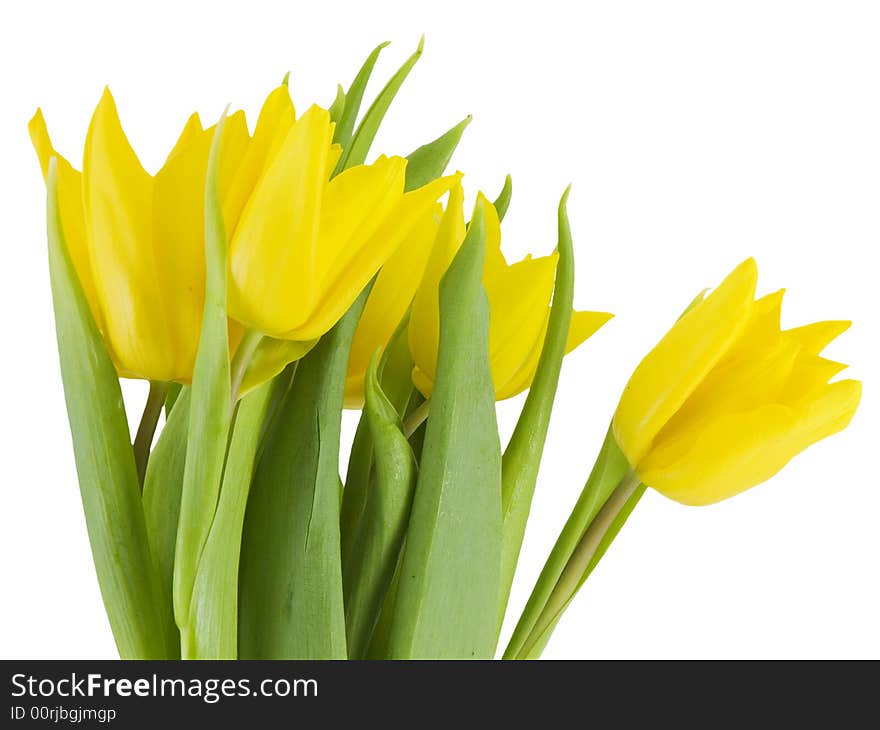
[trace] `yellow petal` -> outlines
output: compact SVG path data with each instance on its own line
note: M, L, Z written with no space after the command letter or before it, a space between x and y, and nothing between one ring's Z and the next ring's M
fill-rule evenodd
M432 212L436 200L444 194L461 178L457 174L435 180L416 190L405 193L369 239L355 249L344 270L337 272L335 278L323 283L318 299L308 320L283 335L289 339L306 340L318 337L330 329L341 317L355 299L384 263L398 248L418 223Z
M800 327L786 330L787 334L798 339L805 352L815 355L819 354L831 341L844 332L852 325L850 321L823 321Z
M153 194L153 180L142 167L123 132L112 96L106 89L92 117L85 145L83 173L83 197L86 226L97 298L105 318L105 336L120 365L127 373L152 380L171 380L181 375L176 369L176 357L171 348L169 329L173 316L173 303L167 301L158 278L151 226Z
M550 308L546 311L547 316L540 339L540 347L535 347L527 360L520 369L501 390L496 390L496 399L501 400L514 396L531 386L539 363L549 321ZM565 351L566 354L574 350L614 316L610 313L583 311L573 311L571 323Z
M265 173L259 181L243 212L230 246L229 313L244 325L273 337L306 340L319 336L288 337L287 333L308 319L315 296L314 265L322 198L329 172L327 163L332 132L328 112L314 105L294 124Z
M813 443L844 428L855 413L861 395L861 384L856 381L842 381L826 387L817 398L798 407L771 404L743 413L728 413L709 423L685 444L670 442L654 449L639 467L639 474L644 482L674 500L691 505L705 505L730 497L768 479L781 469L790 459Z
M512 391L511 381L526 363L536 359L543 344L554 283L558 253L549 256L524 260L507 267L484 282L490 309L489 344L489 357L496 397Z
M572 351L589 338L614 316L613 314L604 312L582 311L573 311L565 352L568 353Z
M45 180L51 157L55 156L57 160L57 180L59 207L65 241L77 275L98 328L104 330L103 318L96 295L86 235L82 199L82 177L80 172L76 170L53 148L42 113L39 109L28 124L31 139L38 156Z
M408 238L397 250L380 270L360 319L353 339L346 382L346 407L360 407L363 403L363 388L365 374L374 352L382 352L404 316L411 303L425 270L437 233L442 207L436 203L434 208L418 222Z
M224 219L227 227L227 234L231 239L243 210L257 183L282 143L294 122L295 113L287 85L282 85L271 92L264 103L258 118L253 137L247 146L247 150L223 200Z
M203 129L198 113L193 113L187 120L181 133L177 141L168 156L168 161L182 149L198 138Z
M414 362L413 380L415 385L426 398L430 396L436 371L436 365L439 346L439 283L455 256L464 239L466 231L463 209L463 191L460 184L456 184L451 189L445 213L441 219L436 238L422 279L413 301L408 331L409 343Z
M758 270L753 259L747 259L734 270L717 289L679 319L664 337L637 367L623 393L613 423L613 429L616 440L632 464L640 463L658 432L682 405L703 379L723 356L747 323L753 302Z
M374 164L356 166L341 173L328 183L323 201L315 263L315 274L319 288L327 287L351 266L395 209L403 194L406 164L405 158L380 156Z

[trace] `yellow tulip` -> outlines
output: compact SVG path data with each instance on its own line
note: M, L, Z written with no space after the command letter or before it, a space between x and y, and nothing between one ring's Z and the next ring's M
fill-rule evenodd
M436 200L454 184L456 176L442 178L404 194L405 158L380 156L373 164L353 167L330 179L340 151L332 142L333 126L327 111L315 105L291 125L250 196L230 242L229 314L248 328L274 338L301 342L313 340L328 331L416 226L433 210Z
M347 408L361 408L364 400L364 378L371 359L376 351L382 352L407 312L421 280L437 233L442 207L438 204L417 223L406 240L388 260L377 276L361 316L352 342L345 391L345 400Z
M637 367L625 389L613 421L613 436L643 483L684 504L701 505L723 500L768 479L806 447L846 427L857 409L862 383L852 380L828 381L846 366L819 357L826 344L848 328L850 322L828 321L788 330L780 330L782 291L754 300L758 269L752 258L739 265L716 290L703 299L699 298Z
M483 280L490 308L489 339L489 358L496 400L512 397L530 386L536 370L546 334L558 258L557 253L537 258L528 257L509 266L501 251L500 221L493 205L483 198L485 215L486 251ZM439 344L439 287L442 277L454 258L464 238L466 230L463 209L463 192L459 184L452 190L447 208L440 222L435 241L422 281L413 301L409 329L410 348L414 359L413 382L423 395L430 397L433 388ZM612 315L600 312L574 311L565 352L570 352L598 330Z
M298 121L286 86L280 86L267 97L251 137L242 111L227 118L221 155L220 190L225 225L230 241L230 345L235 349L244 326L281 340L266 340L255 356L240 392L253 388L302 354L340 318L366 284L431 209L456 178L444 178L404 195L405 159L380 157L374 164L355 167L328 181L341 149L331 143L333 128L327 111L313 106ZM39 109L28 126L45 175L52 155L58 158L58 187L62 224L74 266L110 354L121 376L187 383L191 380L204 306L204 185L213 128L203 129L196 114L189 119L163 167L154 177L144 170L123 131L112 96L106 89L91 119L81 174L54 150Z
M203 130L196 114L191 117L163 167L153 177L144 170L124 134L112 95L106 89L90 122L81 174L53 149L41 111L37 110L28 127L45 175L52 155L58 159L58 191L62 225L72 261L96 322L121 376L153 380L190 382L202 317L204 292L204 253L203 220L205 175L213 128ZM242 111L228 118L222 156L221 189L230 188L235 170L250 141Z

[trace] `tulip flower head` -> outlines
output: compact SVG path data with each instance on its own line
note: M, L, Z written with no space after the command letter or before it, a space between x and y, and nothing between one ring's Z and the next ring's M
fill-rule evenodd
M758 268L752 258L739 265L716 290L704 298L699 298L637 367L623 393L612 425L614 438L643 483L682 503L699 506L723 500L768 479L806 447L846 427L857 409L862 384L854 380L828 381L846 366L820 357L823 347L849 327L849 322L827 321L787 330L780 330L782 291L754 300Z
M230 243L229 311L231 348L236 348L243 326L296 344L268 342L247 378L247 389L279 372L295 353L299 356L342 316L360 292L417 224L431 216L436 200L455 182L455 176L441 179L404 194L405 159L380 156L373 164L356 166L329 180L341 151L332 141L333 127L327 111L314 105L298 120L287 87L282 84L267 97L251 137L242 111L228 116L223 137L219 183L225 226ZM45 176L51 156L58 158L58 191L62 226L75 270L108 350L121 376L186 383L191 381L204 307L205 273L204 226L205 175L214 128L203 129L196 114L189 119L163 167L153 176L142 167L122 128L112 95L106 89L89 125L81 174L54 150L39 110L28 126Z
M501 400L512 397L529 387L536 371L547 330L558 256L556 252L544 257L528 257L510 266L502 255L500 221L495 207L481 195L486 236L486 252L483 281L489 303L489 358L496 399ZM435 376L440 334L439 283L464 240L466 229L463 212L463 190L457 185L451 192L422 281L414 298L409 326L410 348L414 359L413 382L423 395L430 398ZM565 352L570 352L587 339L613 316L607 313L574 310Z

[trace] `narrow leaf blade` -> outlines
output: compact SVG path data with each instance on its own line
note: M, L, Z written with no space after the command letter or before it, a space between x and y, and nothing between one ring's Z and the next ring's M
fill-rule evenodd
M50 273L61 371L85 518L99 585L119 653L123 659L159 659L174 656L176 637L169 632L163 608L168 599L163 593L157 569L148 541L133 453L118 379L75 273L64 238L58 206L56 162L52 160L48 176L47 222Z
M388 651L393 658L492 658L495 646L501 539L501 463L494 394L488 357L488 305L481 278L486 244L482 203L477 204L466 238L440 286L440 345L437 374L396 597Z

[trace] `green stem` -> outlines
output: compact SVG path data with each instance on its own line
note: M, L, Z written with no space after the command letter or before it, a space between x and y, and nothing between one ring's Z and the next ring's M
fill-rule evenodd
M430 399L426 399L408 415L403 424L403 432L405 437L409 439L427 419L429 415L430 405Z
M133 446L139 484L143 488L147 465L154 435L165 401L171 383L159 381L150 381L149 391L141 419L136 434Z
M530 637L568 563L591 524L616 488L626 479L631 470L626 458L617 445L609 428L605 441L583 490L544 566L517 624L504 655L505 660L518 658Z
M232 403L235 404L239 397L240 388L252 358L256 350L263 338L263 334L255 330L245 330L231 363L231 385Z
M634 471L630 471L624 478L608 499L587 529L565 566L542 611L518 655L521 658L531 655L534 646L556 622L561 614L581 585L586 574L611 528L641 484L639 477Z

